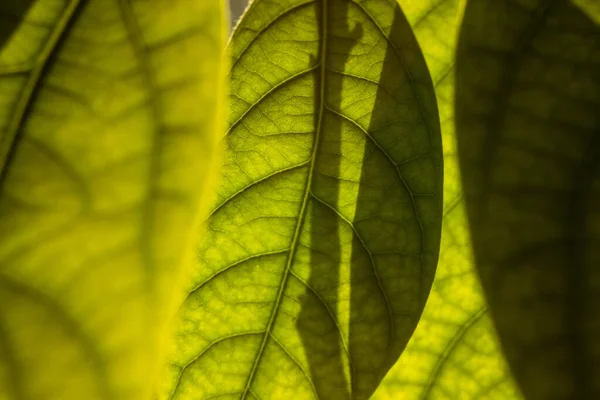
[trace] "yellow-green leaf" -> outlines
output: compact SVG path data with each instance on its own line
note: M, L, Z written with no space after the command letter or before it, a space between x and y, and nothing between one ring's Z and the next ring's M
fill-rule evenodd
M470 0L467 6L458 50L456 98L458 144L475 258L500 341L515 377L527 399L598 399L600 395L600 230L600 27L592 17L596 12L583 1L574 2L563 0L500 1L492 0Z
M211 181L216 145L222 126L220 92L224 95L221 56L224 44L224 19L218 0L30 0L1 0L0 13L0 400L147 400L154 389L154 379L161 362L167 321L174 312L181 275L188 267L200 217L208 206L204 189Z
M405 346L419 318L433 278L439 250L442 203L442 155L438 116L433 87L424 59L407 21L394 0L254 0L236 29L230 44L233 57L227 154L216 204L208 221L209 231L199 248L199 265L180 313L177 329L177 346L170 361L171 380L161 399L367 399Z
M459 0L429 1L399 0L422 48L434 81L440 115L444 154L444 211L440 257L436 275L429 298L421 319L411 339L402 355L383 381L373 396L374 400L432 400L436 399L453 400L459 399L470 400L488 399L507 400L521 399L508 371L502 354L497 344L497 340L472 262L471 245L464 208L464 201L459 174L454 123L454 67L457 36L464 6Z

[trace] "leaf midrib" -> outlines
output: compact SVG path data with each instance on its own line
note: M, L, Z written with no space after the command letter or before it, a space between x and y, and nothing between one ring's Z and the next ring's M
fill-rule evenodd
M146 268L144 275L146 285L154 293L157 289L157 283L155 277L158 267L155 259L151 237L154 230L152 215L154 198L158 197L158 189L154 183L160 172L160 165L159 154L161 149L164 124L162 122L162 115L156 81L151 70L148 55L148 50L145 45L141 30L132 9L132 4L127 0L117 0L118 6L135 58L138 63L137 69L140 75L148 97L151 114L150 118L153 122L152 134L147 181L146 195L141 205L142 211L142 216L140 223L139 247L141 251L143 263ZM154 301L154 296L149 297Z
M307 180L300 210L283 275L271 314L264 334L263 339L240 400L246 399L256 373L257 368L261 361L268 339L271 335L272 329L279 310L281 301L288 282L294 257L297 249L298 240L305 220L306 212L306 208L310 194L315 163L323 122L325 107L326 67L328 16L328 0L321 0L321 22L320 45L321 49L319 62L316 67L320 69L319 106L319 114L311 156ZM315 394L318 399L318 393Z

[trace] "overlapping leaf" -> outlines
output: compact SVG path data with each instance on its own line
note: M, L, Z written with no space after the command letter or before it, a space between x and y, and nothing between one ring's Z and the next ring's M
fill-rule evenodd
M150 1L78 0L2 0L0 7L0 400L148 400L162 353L162 342L168 316L174 312L174 291L194 240L205 187L210 180L215 147L222 118L218 99L222 89L221 56L224 33L219 1L154 0Z
M555 0L513 1L471 0L466 9L457 62L457 130L466 197L477 265L503 349L526 399L600 399L600 315L598 311L600 288L600 99L600 30L595 2Z
M458 0L434 1L421 1L399 0L422 48L434 81L441 121L444 153L444 213L440 259L429 299L414 334L402 355L383 381L373 396L376 400L483 399L511 400L521 398L506 367L483 297L471 258L471 245L464 208L464 201L459 174L454 123L454 64L457 33L464 6Z
M394 0L255 0L237 27L230 45L233 57L227 154L216 205L208 221L209 233L200 245L198 270L182 308L177 330L178 345L171 360L171 381L162 399L367 399L404 347L419 318L432 281L439 248L441 218L442 158L438 117L432 83L423 58L406 20Z

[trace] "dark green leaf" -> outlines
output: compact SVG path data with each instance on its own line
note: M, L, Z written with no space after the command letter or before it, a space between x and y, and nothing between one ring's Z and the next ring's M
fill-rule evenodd
M471 0L466 9L458 52L456 101L459 148L476 261L502 346L518 383L527 399L559 399L588 400L600 398L600 201L600 27L580 8L566 0L500 1L492 0Z

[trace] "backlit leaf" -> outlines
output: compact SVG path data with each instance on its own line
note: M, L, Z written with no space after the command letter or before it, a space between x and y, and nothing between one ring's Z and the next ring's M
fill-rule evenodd
M218 0L71 0L1 0L0 11L0 400L147 400L153 390L154 377L160 365L167 320L174 313L181 274L188 269L198 224L208 206L204 189L211 180L217 140L221 135L220 92L224 95L221 56L224 45L224 20Z
M422 48L434 81L441 121L444 155L444 214L440 258L431 292L419 324L401 357L385 378L373 396L374 400L432 400L436 399L453 400L459 399L470 400L488 399L511 400L520 398L506 367L503 356L498 347L497 341L472 263L470 238L464 209L464 198L460 184L454 124L454 65L456 44L459 24L464 7L458 0L434 1L399 0Z
M428 294L438 257L442 206L442 155L438 116L431 79L416 41L404 17L394 0L254 0L229 43L233 58L226 159L216 204L208 221L209 231L199 250L199 266L181 310L177 331L177 346L170 361L171 380L161 399L367 399L399 356L414 329Z
M540 0L518 1L473 0L468 3L461 32L457 65L457 129L460 158L476 261L500 340L515 377L527 399L595 399L600 397L600 211L600 28L591 2L577 1L583 8L565 0Z

